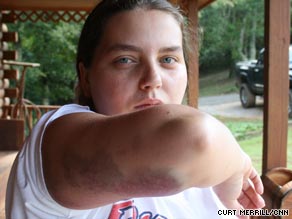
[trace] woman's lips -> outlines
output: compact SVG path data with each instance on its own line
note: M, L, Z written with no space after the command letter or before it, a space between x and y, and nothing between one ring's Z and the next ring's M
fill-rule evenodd
M157 99L150 98L146 99L145 99L138 103L134 108L137 109L141 109L154 106L163 104L161 100Z

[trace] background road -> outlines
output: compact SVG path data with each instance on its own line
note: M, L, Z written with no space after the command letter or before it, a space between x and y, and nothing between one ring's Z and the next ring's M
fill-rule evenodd
M256 102L256 107L246 109L242 107L240 102L239 95L238 93L231 93L233 94L220 95L216 96L200 97L199 100L199 109L208 113L212 115L217 115L226 117L243 118L262 119L263 117L263 100L261 97L257 97Z

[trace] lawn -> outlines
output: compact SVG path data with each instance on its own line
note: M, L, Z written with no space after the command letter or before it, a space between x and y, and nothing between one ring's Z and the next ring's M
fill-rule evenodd
M254 164L254 165L259 172L260 173L261 173L262 163L262 143L263 145L262 135L257 135L259 136L256 136L239 141L239 143L245 152L250 155ZM292 126L290 125L288 129L287 149L287 167L290 169L292 169Z
M262 125L263 127L262 121L258 120L253 120L235 119L218 117L231 131L239 143L242 148L251 158L255 167L260 174L262 170L262 164L263 136ZM292 125L288 126L287 149L287 164L288 168L292 169Z
M231 77L230 79L229 74L229 70L223 70L225 71L220 71L213 74L209 74L201 76L199 80L200 94L201 97L208 96L216 95L220 94L224 94L238 91L238 89L235 85L235 79Z
M262 120L244 119L232 118L228 118L220 117L215 115L218 119L222 121L231 131L237 140L244 151L249 154L251 158L256 169L261 173L262 163L262 156L263 134L263 124ZM229 78L229 70L224 70L214 74L210 74L202 76L199 81L200 85L200 96L209 96L213 95L224 94L234 92L238 92L238 90L235 86L235 78ZM292 169L292 124L290 120L290 124L288 128L287 151L287 164L288 168Z

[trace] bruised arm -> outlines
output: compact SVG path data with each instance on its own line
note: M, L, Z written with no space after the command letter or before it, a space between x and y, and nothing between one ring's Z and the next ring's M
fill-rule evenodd
M190 107L179 105L163 105L136 112L117 116L105 116L94 113L77 113L64 116L57 119L48 126L45 132L42 151L44 174L47 187L53 198L63 206L78 209L91 208L111 203L123 199L134 197L157 196L170 195L190 187L202 187L215 185L222 182L243 168L244 159L237 143L225 126L213 118Z

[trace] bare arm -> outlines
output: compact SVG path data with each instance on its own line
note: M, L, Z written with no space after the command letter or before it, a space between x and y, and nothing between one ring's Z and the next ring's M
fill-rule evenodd
M199 187L218 185L236 174L243 174L246 159L237 143L225 126L213 118L192 108L179 105L162 105L137 112L118 116L108 117L91 113L76 113L61 117L52 123L46 130L43 143L43 160L45 180L50 193L56 201L67 207L79 209L95 207L103 205L119 200L132 197L167 195L175 193L192 186Z

